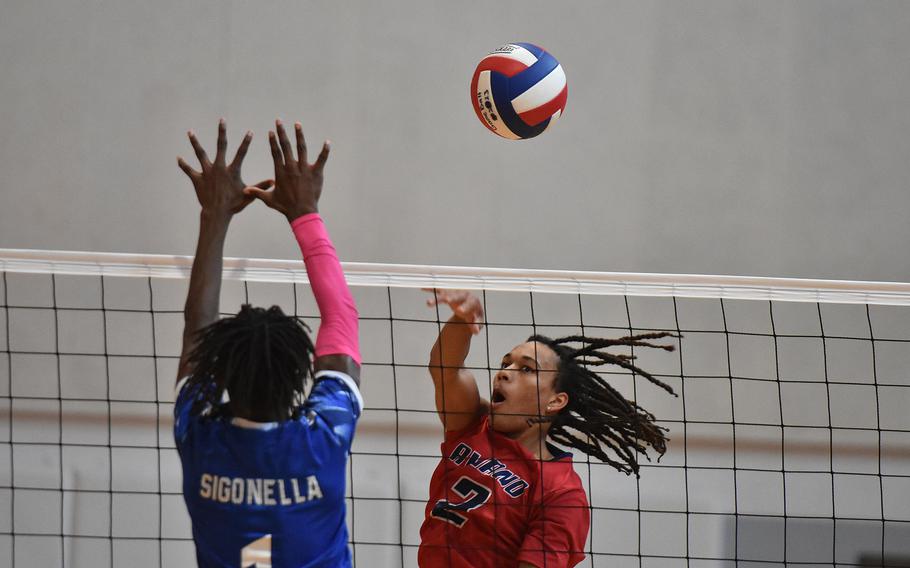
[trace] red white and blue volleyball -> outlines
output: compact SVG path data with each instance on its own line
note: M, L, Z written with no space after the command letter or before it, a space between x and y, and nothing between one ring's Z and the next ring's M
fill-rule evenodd
M564 110L567 98L567 81L562 67L554 57L543 49L530 43L509 43L495 50L480 61L473 75L471 86L471 92L474 109L481 122L493 133L508 139L528 139L539 135L555 123Z

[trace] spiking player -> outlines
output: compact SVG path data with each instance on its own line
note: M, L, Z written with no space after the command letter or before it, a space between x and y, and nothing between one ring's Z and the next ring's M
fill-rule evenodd
M220 121L215 162L211 162L191 131L189 137L203 170L198 173L179 158L179 165L190 178L202 208L199 237L189 285L175 408L175 437L183 468L183 494L191 518L198 563L200 567L349 567L351 563L345 519L345 470L356 422L362 410L359 379L358 315L334 249L317 210L329 148L326 143L313 166L308 163L302 127L296 123L297 160L280 121L269 135L275 170L274 191L271 180L247 188L239 172L252 136L248 132L230 165L225 163L226 145L225 123ZM230 219L256 198L286 216L302 250L310 283L320 311L321 324L314 347L301 321L285 315L277 306L265 309L244 305L237 315L218 320L224 243ZM305 383L312 378L315 382L308 398L304 396Z
M565 568L581 563L590 522L588 503L581 481L572 466L572 455L547 442L547 438L595 457L626 473L638 473L637 453L646 453L646 443L662 455L666 449L666 439L654 416L625 398L587 366L613 364L635 372L671 393L672 389L633 364L630 356L609 353L603 349L615 345L653 347L673 351L671 345L654 345L647 340L669 337L669 333L656 333L612 339L601 339L573 336L555 340L535 335L505 354L492 382L491 401L481 399L474 375L464 367L473 334L480 333L484 315L481 300L466 291L437 291L427 304L448 304L453 312L432 349L429 368L435 385L436 407L445 429L441 460L432 477L417 561L422 568Z

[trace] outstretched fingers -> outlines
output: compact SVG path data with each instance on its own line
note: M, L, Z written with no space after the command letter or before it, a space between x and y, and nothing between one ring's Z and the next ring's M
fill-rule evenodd
M178 157L177 160L178 165L183 172L194 181L200 177L201 173L196 171L185 162L182 157Z
M307 163L307 152L304 134L302 130L302 124L299 122L295 122L295 130L297 146L298 159L301 167Z
M218 129L215 164L221 166L225 165L227 147L226 124L223 118L219 120Z
M245 158L253 136L252 131L247 131L231 163L230 168L234 169L238 169L241 167L242 163Z
M316 161L313 166L314 171L317 173L321 173L324 167L329 155L330 151L330 143L327 139L323 145L322 149Z
M274 164L276 172L283 167L284 163L281 151L278 145L276 135L274 132L270 131L269 134L269 141Z
M427 299L427 305L431 307L441 304L447 304L452 310L454 315L468 323L471 333L476 334L480 332L484 322L484 312L482 304L479 298L470 292L459 290L449 290L433 289L423 288L424 291L432 293L432 297Z
M211 164L205 151L202 147L192 130L188 131L188 137L196 155L203 169L211 165Z
M427 300L428 305L433 306L442 303L447 304L451 306L461 304L468 298L469 294L468 292L460 290L454 290L431 288L423 288L422 290L433 294L433 296Z
M446 292L447 291L434 288L421 288L422 291L427 292L432 294L432 297L427 298L426 303L428 307L432 307L437 305L440 303L445 303L443 297Z
M293 165L295 161L293 152L285 130L280 120L276 120L276 128L285 164L289 165Z

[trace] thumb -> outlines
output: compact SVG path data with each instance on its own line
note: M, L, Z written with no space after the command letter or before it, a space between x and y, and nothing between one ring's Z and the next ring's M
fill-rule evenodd
M244 188L243 193L248 196L258 198L268 202L272 192L267 190L274 184L274 181L270 179L259 182L253 185Z
M254 186L244 188L243 193L247 196L254 198L260 199L268 205L270 205L272 201L272 191L263 190Z

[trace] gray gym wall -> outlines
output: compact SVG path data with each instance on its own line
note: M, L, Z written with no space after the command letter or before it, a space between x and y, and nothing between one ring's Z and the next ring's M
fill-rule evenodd
M743 274L906 281L910 166L910 34L910 4L903 1L753 1L239 2L67 2L7 0L0 16L0 169L4 176L0 228L1 247L192 254L198 209L189 184L175 164L176 155L194 158L184 132L192 127L213 153L216 119L227 118L232 151L246 128L257 134L244 171L248 182L272 176L266 135L275 117L303 121L311 149L334 140L322 208L344 260L625 271ZM485 130L471 111L467 86L475 64L487 52L507 41L535 41L561 60L570 82L567 110L553 130L530 142L500 140ZM227 255L294 259L298 253L282 220L257 203L233 223Z

